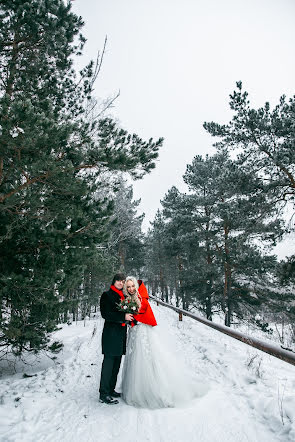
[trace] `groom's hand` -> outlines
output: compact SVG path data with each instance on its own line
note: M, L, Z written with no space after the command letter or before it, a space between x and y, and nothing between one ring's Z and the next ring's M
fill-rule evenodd
M128 313L126 313L125 316L125 320L128 321L132 321L134 319L132 314Z

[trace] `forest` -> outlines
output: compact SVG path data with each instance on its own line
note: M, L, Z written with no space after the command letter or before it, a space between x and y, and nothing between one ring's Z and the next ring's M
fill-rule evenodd
M269 323L286 324L295 338L295 254L279 262L272 248L294 230L295 162L295 97L288 98L283 95L274 109L267 102L262 108L254 109L240 80L228 99L233 118L225 126L215 122L204 122L204 128L212 137L216 153L205 156L196 155L183 176L188 192L182 193L174 186L162 197L161 206L147 232L142 229L143 215L138 214L139 201L134 199L132 183L153 171L164 138L145 140L123 128L107 114L112 98L101 103L95 96L95 82L100 72L104 50L79 73L74 68L74 60L81 56L86 41L82 33L83 21L71 11L71 5L58 0L24 2L20 0L1 0L0 8L0 191L0 359L28 351L37 353L41 350L56 352L62 347L60 342L51 342L50 337L60 324L86 318L98 311L100 295L108 287L115 272L120 271L144 279L152 295L188 310L196 310L210 320L217 316L228 326L249 320L266 332L270 332Z

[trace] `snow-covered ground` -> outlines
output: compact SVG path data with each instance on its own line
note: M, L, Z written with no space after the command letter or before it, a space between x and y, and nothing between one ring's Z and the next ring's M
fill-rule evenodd
M0 442L29 441L39 442L43 441L136 442L195 442L250 442L295 441L295 367L252 348L187 317L180 323L176 313L164 307L152 305L161 331L169 335L173 349L195 376L209 386L207 394L194 400L181 408L174 408L154 410L137 409L127 405L121 399L118 405L109 406L98 402L98 390L102 358L100 341L103 321L100 317L96 321L79 322L70 326L65 325L54 335L65 343L63 351L53 360L44 355L31 366L19 362L16 366L16 373L12 374L2 365L2 375L0 379ZM23 377L24 373L32 377Z

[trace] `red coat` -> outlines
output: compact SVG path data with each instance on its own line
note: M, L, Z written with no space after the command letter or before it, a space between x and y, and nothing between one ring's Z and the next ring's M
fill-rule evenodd
M139 287L138 291L140 295L141 299L141 307L138 313L139 314L133 315L135 319L140 322L144 323L148 325L154 326L158 325L155 318L151 307L148 300L149 296L146 288L144 284L140 279L138 282L139 283Z

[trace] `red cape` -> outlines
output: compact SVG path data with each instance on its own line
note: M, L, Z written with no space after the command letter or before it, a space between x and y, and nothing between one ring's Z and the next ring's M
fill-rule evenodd
M156 326L157 324L156 320L151 307L148 300L149 296L146 288L144 284L140 279L138 282L139 283L139 287L138 291L142 299L141 303L141 307L138 314L134 315L133 315L136 320L143 323L148 324L146 325Z

